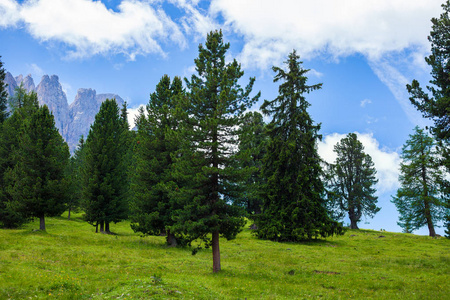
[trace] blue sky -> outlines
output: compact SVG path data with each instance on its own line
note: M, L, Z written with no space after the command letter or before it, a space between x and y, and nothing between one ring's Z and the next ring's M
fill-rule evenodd
M402 231L397 225L397 212L390 199L398 187L398 169L400 149L416 125L424 126L428 123L409 103L405 85L415 79L427 84L430 70L423 60L430 48L427 38L431 28L430 18L440 16L442 0L277 0L224 0L202 1L198 0L138 1L43 0L25 1L0 0L0 52L5 69L15 75L31 73L37 85L44 74L58 74L70 104L74 100L78 88L94 88L99 93L117 93L128 102L133 114L138 106L148 102L149 95L164 74L183 77L192 74L199 43L203 42L208 31L222 28L225 40L232 44L227 58L236 58L242 65L246 82L250 76L256 77L255 92L261 91L261 99L274 99L279 88L273 82L272 65L281 66L291 49L296 49L309 73L309 84L323 82L323 88L308 95L311 115L316 122L321 122L324 138L319 147L320 154L328 161L333 162L333 145L349 132L357 132L367 151L372 157L378 172L379 206L383 207L374 219L362 220L360 228ZM424 228L415 233L428 234ZM443 234L442 227L436 231ZM260 103L253 108L258 110Z

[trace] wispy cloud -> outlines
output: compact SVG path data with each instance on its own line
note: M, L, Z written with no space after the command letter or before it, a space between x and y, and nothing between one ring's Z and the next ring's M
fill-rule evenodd
M364 108L365 106L372 103L373 102L369 99L365 99L360 102L360 106Z

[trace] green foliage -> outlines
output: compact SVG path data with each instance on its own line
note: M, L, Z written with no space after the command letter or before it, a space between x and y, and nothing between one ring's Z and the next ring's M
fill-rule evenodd
M82 167L82 180L83 184L82 197L82 207L85 213L85 220L95 226L104 224L106 226L105 231L108 231L109 223L113 222L116 223L127 218L127 213L128 209L126 195L128 185L126 160L124 160L127 148L125 131L127 132L116 101L107 99L101 105L94 122L91 126L85 145L84 161Z
M70 155L67 145L59 133L55 125L53 116L46 105L38 107L36 94L31 92L29 100L26 96L23 108L19 108L19 114L23 111L33 111L23 122L18 132L18 146L13 148L12 157L14 161L14 166L6 171L5 178L7 185L6 191L11 197L13 203L23 209L22 213L26 216L41 218L41 230L45 230L44 217L60 215L65 209L65 204L67 184L64 178L64 172ZM27 104L28 100L32 101L32 105Z
M298 56L295 51L289 55L287 63L288 71L273 66L275 74L274 82L282 81L279 87L279 96L271 101L266 100L261 108L264 114L273 116L272 120L267 126L267 132L269 139L266 157L263 162L263 174L267 181L264 190L264 201L262 214L255 220L258 227L256 234L260 238L281 241L298 241L320 236L325 237L335 234L342 234L342 226L328 217L325 205L325 189L320 177L322 172L320 164L320 158L317 152L317 140L321 137L318 133L321 125L314 125L313 121L307 111L310 104L306 101L304 94L321 88L321 83L310 86L306 84L308 70L302 68Z
M276 243L253 238L249 229L244 229L234 240L228 241L221 239L221 251L226 258L223 271L213 276L208 272L212 251L201 250L193 257L188 248L166 247L164 237L149 236L142 238L131 230L128 220L115 225L116 235L94 235L92 227L81 219L81 214L74 214L69 222L66 213L61 217L47 219L51 234L31 231L40 223L29 223L19 230L0 230L0 299L212 299L396 299L446 299L450 293L448 282L450 271L450 257L448 239L368 230L350 230L343 236L338 236L323 240L299 243Z
M431 54L425 58L426 63L431 67L431 77L430 84L427 88L431 96L424 91L417 80L413 80L412 84L406 86L411 96L410 99L413 105L427 118L433 120L434 124L432 131L437 140L442 157L440 164L446 168L447 175L450 173L450 83L448 79L450 75L450 1L446 0L442 5L443 11L439 18L431 18L432 29L428 38L431 44ZM447 229L447 234L450 238L450 197L447 197L446 202L447 211L446 209L445 225ZM450 195L450 181L446 177L441 182L441 186L445 194Z
M189 185L183 186L175 197L184 202L183 209L177 212L176 223L170 228L174 232L181 232L186 235L188 240L200 239L213 248L213 272L220 271L219 234L229 239L233 239L245 223L242 215L241 208L233 203L240 197L242 183L245 179L246 169L239 166L237 155L238 141L238 132L244 111L257 101L259 93L254 98L249 98L255 78L251 78L249 84L244 88L238 83L244 73L241 69L239 63L234 59L229 63L225 63L225 56L230 44L223 42L222 31L208 33L205 46L199 44L199 57L195 60L196 72L186 84L189 91L185 111L189 113L180 130L182 136L180 140L189 141L188 145L184 145L174 174Z
M436 236L434 227L437 222L443 219L444 205L444 196L439 184L443 176L443 174L439 167L438 160L434 139L425 133L423 129L415 127L414 132L406 142L402 149L402 160L399 179L401 187L391 201L395 204L400 215L398 225L402 227L405 232L411 232L427 224L430 236Z
M84 162L85 150L85 143L84 138L85 137L81 136L77 147L73 155L70 159L66 171L66 179L68 184L67 191L67 202L68 216L69 220L72 211L77 211L80 205L82 197L82 190L83 186L82 181L82 174L81 169Z
M180 77L175 77L172 83L169 76L164 75L156 87L155 92L150 95L150 100L146 108L147 116L141 111L137 121L137 129L136 144L134 150L134 156L135 168L132 173L132 192L133 196L130 207L131 211L132 229L136 232L152 235L159 235L168 230L167 243L175 243L171 238L170 227L175 223L174 215L177 210L182 209L181 204L170 195L178 188L173 172L173 159L180 147L180 142L176 133L179 126L176 103L185 95Z
M357 223L361 221L362 214L372 217L381 209L376 206L377 199L374 195L376 191L374 187L378 180L375 178L376 172L372 159L369 154L364 153L364 148L362 144L354 133L350 133L334 147L334 152L338 155L335 164L330 165L330 169L328 173L330 191L329 196L330 206L337 211L340 220L347 212L351 222L350 229L358 229Z
M262 115L257 112L249 112L244 115L239 138L239 152L242 157L241 162L242 167L249 169L249 173L243 185L244 192L238 202L241 206L245 207L247 213L251 216L254 214L260 214L263 200L261 191L264 183L264 179L261 172L263 158L266 153L267 141L267 137L264 131L265 130L265 126Z
M5 79L6 75L5 70L3 67L3 63L1 60L1 55L0 58L0 124L4 122L7 118L8 117L7 106L7 102L8 96L6 88L7 88L7 84L5 83Z

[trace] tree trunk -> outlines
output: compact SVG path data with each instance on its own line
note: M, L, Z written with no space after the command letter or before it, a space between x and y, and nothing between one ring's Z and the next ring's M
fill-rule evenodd
M98 224L99 226L98 221L95 226L96 228L95 234L96 233L98 233Z
M41 217L40 215L40 230L44 231L46 230L45 225L45 218L43 214Z
M220 258L219 239L219 233L218 231L214 231L212 235L212 243L213 263L213 273L216 273L220 271L221 269Z
M110 231L110 229L109 224L110 226L109 222L105 222L105 232L108 234L112 233Z
M104 233L104 223L102 220L100 223L100 233Z
M69 206L68 213L68 220L70 220L71 210L71 209Z
M425 200L424 202L425 210L425 216L427 223L427 224L429 231L429 236L434 237L436 236L436 234L432 220L431 216L431 212L430 207L428 201L429 200Z
M350 218L351 223L350 225L350 229L359 229L357 225L357 221L352 218Z
M170 231L169 229L167 232L167 238L166 240L168 245L172 247L176 247L177 245L177 241L175 237Z

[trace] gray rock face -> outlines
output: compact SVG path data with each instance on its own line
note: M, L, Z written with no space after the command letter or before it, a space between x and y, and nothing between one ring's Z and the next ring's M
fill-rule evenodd
M44 75L41 80L36 89L36 90L40 104L42 105L46 104L48 106L49 110L53 112L56 127L58 128L63 138L68 129L68 124L71 121L67 119L69 109L67 99L65 94L62 89L58 76L54 75L50 77L48 75Z
M8 86L7 87L7 91L9 96L12 96L14 93L14 91L17 86L16 80L15 79L10 72L6 72L5 77L5 81Z
M24 79L21 73L19 76L15 77L16 82L17 86L20 86L21 83L25 89L26 90L29 92L32 91L36 91L36 89L33 78L32 79L31 74L28 74Z
M34 90L37 94L40 105L46 104L53 113L55 120L55 124L63 137L67 142L72 153L75 149L81 136L87 137L90 127L93 122L102 102L108 99L115 99L120 107L123 105L124 101L121 97L115 94L96 94L95 89L79 89L75 99L69 107L66 95L62 89L58 76L54 75L50 76L44 75L36 88L33 79L29 74L25 78L21 75L14 78L8 71L6 74L5 81L8 85L7 90L9 95L14 95L14 89L22 83L24 88L29 92Z

